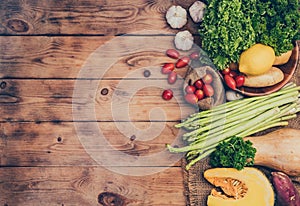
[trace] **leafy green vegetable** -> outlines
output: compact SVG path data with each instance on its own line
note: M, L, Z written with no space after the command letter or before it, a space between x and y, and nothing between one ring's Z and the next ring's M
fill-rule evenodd
M239 58L240 53L251 46L255 43L255 33L252 27L251 21L249 17L243 10L244 7L241 0L212 0L209 4L205 15L203 21L202 27L199 31L200 35L202 39L202 46L205 51L207 51L211 59L218 69L223 69L232 62L237 62ZM255 2L255 0L249 0L248 5L251 5L251 2Z
M216 148L216 149L210 156L210 164L214 167L233 167L239 170L243 169L246 166L252 166L254 163L254 159L256 151L256 150L253 146L252 148L252 144L249 140L245 141L240 137L233 137L228 140L229 141L224 141L220 142Z
M276 56L284 53L293 48L292 41L299 39L300 20L299 5L298 0L274 0L270 1L262 0L257 0L257 14L254 15L253 20L253 27L256 32L256 41L265 44L274 48Z
M202 48L208 52L209 56L218 69L223 70L232 62L238 62L240 54L245 50L249 48L256 43L261 43L273 47L277 56L293 48L293 40L299 39L300 20L299 5L298 0L210 0L208 3L207 10L199 30L200 36L202 40Z

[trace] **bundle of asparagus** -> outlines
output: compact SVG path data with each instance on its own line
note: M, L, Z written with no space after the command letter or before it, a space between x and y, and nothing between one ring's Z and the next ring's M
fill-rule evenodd
M263 96L246 98L225 103L210 110L203 111L193 114L183 121L175 126L177 128L183 128L189 131L183 135L183 138L189 145L180 148L167 145L168 150L175 153L186 152L186 156L189 163L186 169L188 169L198 161L206 157L212 153L217 145L222 141L228 141L232 136L244 137L249 136L258 132L274 127L289 125L287 120L298 117L296 113L300 111L300 106L299 93L300 87L295 85L294 83L289 83L280 90L271 94Z

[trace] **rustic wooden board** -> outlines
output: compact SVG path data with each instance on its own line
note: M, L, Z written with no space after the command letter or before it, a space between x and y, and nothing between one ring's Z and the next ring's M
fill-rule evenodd
M0 90L0 113L1 111L0 121L96 121L146 121L150 120L157 121L178 121L196 110L185 102L182 95L181 83L178 81L177 85L169 85L165 79L158 80L148 79L147 81L143 80L63 80L43 80L33 79L31 80L5 80L6 87ZM163 89L173 88L176 97L169 101L165 101L161 97ZM79 84L78 95L73 99L74 83ZM108 95L102 95L101 92L104 88L108 89ZM76 116L72 111L72 105L75 111L79 111ZM95 96L88 97L89 93ZM92 118L93 114L95 114L96 118Z
M152 175L135 177L118 175L100 167L67 167L61 166L59 167L36 167L0 168L0 189L1 193L0 200L0 205L30 205L34 206L47 205L112 205L148 205L159 206L163 205L182 206L184 201L184 196L182 192L183 185L183 181L180 167L165 168L163 172L157 173ZM100 196L103 204L98 204L98 198ZM136 168L136 170L144 170L148 168ZM173 177L173 181L170 181L170 177Z
M8 36L0 36L0 78L38 78L71 79L80 78L79 73L82 69L90 65L95 66L99 65L99 69L105 69L105 73L102 78L125 78L128 74L142 68L160 66L166 62L174 62L176 61L165 56L165 51L173 46L174 36L120 36L116 37L110 36L88 37L66 37L28 36L24 37ZM143 78L143 72L131 74L131 78ZM101 67L101 63L110 61L114 62L106 68ZM157 78L160 70L156 73L152 73L149 78ZM178 70L179 74L184 74L185 70L182 71ZM87 77L90 78L95 78L94 74ZM194 50L198 49L195 43ZM189 53L180 52L183 55Z
M26 37L12 37L2 36L0 39L1 48L0 46L0 76L8 78L76 78L79 71L82 65L89 55L91 53L98 47L113 37L45 37L47 36L34 37L30 36Z
M170 0L165 1L161 0L132 0L128 1L100 0L57 1L37 0L27 0L23 1L17 0L8 0L0 3L0 34L13 34L30 35L34 34L45 35L49 34L62 35L75 35L79 34L98 35L113 35L122 34L145 29L152 29L164 31L175 31L170 29L165 20L165 13L170 6L179 3L187 9L194 1L190 0L186 1ZM195 25L191 23L184 28L191 30Z
M74 123L70 122L52 123L48 122L36 123L25 122L21 123L0 123L0 166L36 166L40 167L45 166L99 166L99 162L96 162L85 150L76 131ZM133 130L130 122L101 122L97 124L109 145L108 147L106 142L102 142L97 149L100 155L102 150L111 152L111 157L102 156L103 166L108 163L113 164L113 166L122 166L122 162L110 162L110 158L118 158L119 153L114 153L114 150L119 151L123 154L135 157L151 155L161 152L166 151L165 143L182 144L181 139L182 131L173 127L176 122L152 122L152 126L149 122L135 122ZM168 153L161 157L160 162L145 162L150 166L157 165L166 166L173 166L168 164L170 159L174 159L174 165L180 165L175 158L179 159L177 155ZM81 124L83 132L92 138L97 138L90 126L91 122L84 122L79 124Z
M106 205L176 205L181 206L185 204L184 187L180 162L174 161L171 166L166 163L175 156L169 153L158 161L141 163L133 166L135 160L155 154L165 149L165 143L170 143L182 133L173 127L178 121L196 110L183 102L180 85L168 85L165 76L160 73L160 65L171 60L163 55L166 49L173 47L174 34L181 30L189 29L198 41L197 27L188 16L190 22L182 29L170 29L165 20L165 13L170 6L179 4L187 9L195 0L180 1L176 0L128 0L124 1L102 0L53 1L43 0L7 0L0 3L0 152L0 205ZM173 87L177 98L167 102L162 100L160 96L163 89ZM113 148L107 148L107 141L93 146L93 140L99 136L93 127L99 128ZM148 175L132 176L134 172L144 173L158 171ZM103 157L93 159L94 155L99 156L99 151L103 151ZM143 76L146 70L152 71L149 77ZM119 162L107 163L114 158L120 158ZM176 70L182 77L186 70ZM108 157L111 151L120 151ZM126 162L127 155L134 160ZM104 199L99 202L99 193ZM111 42L115 44L101 48ZM113 60L113 64L106 63ZM123 174L118 173L121 169Z
M145 162L131 166L135 159L141 159L163 151L166 143L172 143L181 132L172 127L181 119L196 109L182 103L180 80L176 85L168 85L165 76L160 73L161 64L172 61L164 55L165 50L173 47L174 34L180 30L170 28L165 21L165 13L170 6L180 4L186 9L195 1L161 0L132 0L128 1L98 0L59 1L35 0L7 0L0 3L0 156L0 205L119 205L184 205L183 180L179 160L177 156L171 165L166 163L175 156L169 153L158 161ZM172 101L166 102L161 99L162 89L172 87L177 95ZM92 140L98 137L93 127L100 129L108 141L93 147ZM188 29L197 36L197 27L188 16L189 22L182 30ZM92 159L99 149L104 155L99 159ZM110 159L105 152L118 151L125 156L113 153ZM106 164L113 157L119 157L120 161ZM145 173L153 172L148 175L130 176L137 172ZM127 156L134 158L132 162L121 161ZM176 71L183 77L186 69ZM150 71L150 76L144 77L145 70ZM99 193L104 199L99 202ZM85 114L96 114L91 118ZM123 175L117 172L123 169ZM108 148L107 142L113 147ZM108 45L103 50L102 45ZM109 66L108 61L114 61Z

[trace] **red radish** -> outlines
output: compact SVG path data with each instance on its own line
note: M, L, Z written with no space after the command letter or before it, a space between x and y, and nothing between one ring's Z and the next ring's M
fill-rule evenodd
M185 87L185 92L188 93L194 93L196 91L196 87L191 85L189 85Z
M166 55L171 58L176 59L178 59L180 55L178 51L174 49L169 49L166 51Z
M168 76L168 83L170 84L174 84L176 82L177 78L177 73L173 71L171 71Z
M195 81L194 86L198 89L202 89L203 85L204 85L203 81L200 79L199 79Z
M229 75L225 75L224 78L227 86L232 89L235 90L236 88L236 83L234 79L230 76Z
M164 90L162 94L162 98L165 100L171 100L173 96L173 91L169 89L165 90Z
M225 75L230 73L231 69L229 67L227 68L223 70L222 69L222 74Z
M203 91L205 95L205 96L210 97L214 95L214 90L212 86L208 84L205 84L203 87Z
M175 65L177 69L178 68L182 68L188 65L190 61L190 58L187 56L185 56L179 59L178 60Z
M239 75L235 77L236 86L239 87L243 86L245 81L245 76L241 75Z
M211 84L213 80L213 78L211 74L207 73L202 79L203 83L206 84Z
M229 74L229 76L233 77L233 78L237 76L238 75L237 72L233 71L230 71Z
M169 73L175 69L175 67L174 63L165 63L162 68L161 72L164 74L168 74Z
M198 100L202 100L205 96L204 91L200 89L199 89L195 91L195 94L198 99Z
M190 94L186 94L185 96L185 100L189 103L192 104L196 104L198 101L198 99L196 95L194 94L188 93Z
M189 55L190 59L194 60L198 60L199 58L199 52L194 52Z

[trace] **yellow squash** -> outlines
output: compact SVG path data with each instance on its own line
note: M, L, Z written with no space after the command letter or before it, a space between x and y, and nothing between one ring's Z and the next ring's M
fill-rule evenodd
M244 138L244 140L249 140L253 143L253 147L257 150L254 161L255 164L275 169L283 172L289 175L294 176L300 176L300 130L291 128L282 128L261 136L255 136Z
M233 168L219 168L209 169L204 172L204 177L212 184L221 189L220 191L213 189L208 197L207 204L209 206L273 206L275 201L274 198L274 192L270 182L262 172L255 168L247 167L239 171Z

